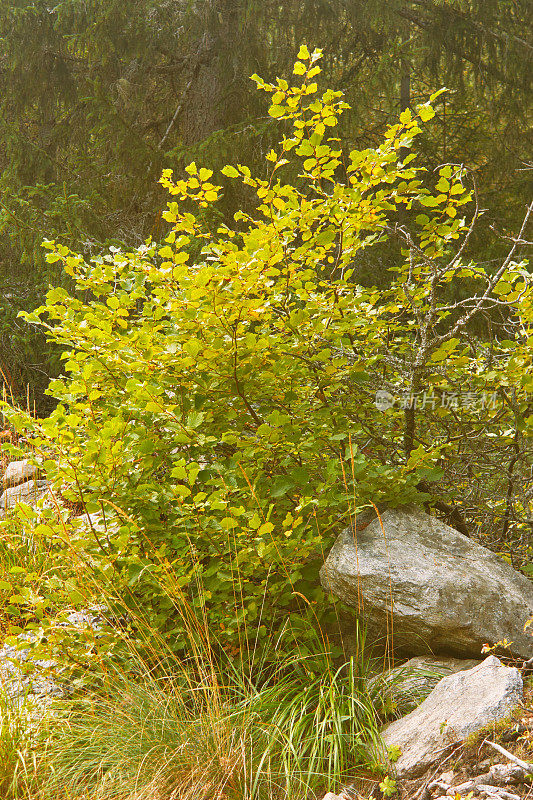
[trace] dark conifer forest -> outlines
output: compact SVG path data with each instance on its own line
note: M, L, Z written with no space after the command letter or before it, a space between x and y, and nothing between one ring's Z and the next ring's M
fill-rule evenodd
M344 114L339 134L344 145L360 149L374 146L404 108L425 101L431 93L446 86L431 126L424 130L417 144L428 169L446 162L461 163L475 172L482 207L487 209L476 235L480 256L488 265L500 246L493 231L508 236L521 218L531 184L531 4L526 0L480 0L476 1L400 0L270 2L266 0L202 0L196 3L153 0L63 0L54 4L41 0L9 0L0 9L1 64L0 125L1 150L0 219L2 238L0 245L0 364L12 386L23 396L29 383L38 406L48 407L42 393L50 373L58 372L57 353L15 319L19 310L34 308L50 285L64 281L61 272L45 264L41 240L56 237L89 258L110 246L137 246L149 237L159 240L164 232L160 216L167 199L157 182L164 167L179 171L194 158L210 169L219 169L235 155L253 170L264 171L264 156L279 136L279 124L268 116L265 98L258 95L250 78L254 72L267 79L289 74L300 42L323 49L322 83L343 91L351 109ZM216 212L223 221L254 201L248 192L228 184ZM368 273L386 283L386 267L378 257L368 259Z

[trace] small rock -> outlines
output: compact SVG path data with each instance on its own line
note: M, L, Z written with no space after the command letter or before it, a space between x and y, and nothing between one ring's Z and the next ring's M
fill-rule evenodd
M64 691L49 675L50 670L55 666L55 662L48 659L32 659L30 648L24 646L24 642L30 643L35 637L35 633L27 634L23 633L18 636L20 646L4 644L0 651L0 687L2 694L14 704L20 706L24 703L26 697L30 696L41 705L46 704L49 698L64 697ZM27 674L23 665L29 660L37 670L31 674Z
M477 790L480 795L488 797L493 797L502 798L502 800L521 800L520 796L503 790L500 787L488 784L480 784L477 786Z
M454 746L489 723L502 719L521 701L523 694L522 677L517 669L506 667L494 656L489 656L479 665L470 670L456 673L442 679L430 695L414 712L384 727L382 737L386 747L400 749L401 755L394 765L398 777L415 778L421 775Z
M428 784L427 789L433 794L439 794L446 793L447 789L450 787L450 783L439 780L435 780Z
M5 487L14 487L33 477L37 471L37 467L29 462L27 459L11 462L8 466L3 477L3 482Z
M475 788L475 782L472 780L467 780L469 781L448 788L445 795L451 796L467 794Z
M58 664L54 660L34 658L31 645L37 638L36 632L32 631L28 633L24 632L18 635L16 645L4 643L0 648L0 694L9 699L10 703L21 707L29 697L36 710L46 708L53 699L63 699L69 695L72 687L67 683L59 681L58 676L53 673ZM105 611L103 606L94 605L84 610L64 612L65 620L58 618L56 623L57 627L71 626L79 630L93 630L97 637L104 621L101 612ZM31 664L35 668L29 671L25 667Z
M513 764L496 764L490 767L489 772L490 778L493 783L499 786L522 783L525 777L525 771L520 766Z
M0 515L4 512L14 507L19 502L25 502L30 504L34 504L46 494L48 483L45 481L30 480L17 486L12 487L5 490L0 498Z
M439 657L417 656L383 674L383 678L386 689L388 695L402 715L416 708L428 695L442 678L450 674L470 669L480 663L481 659L460 659L449 657Z
M90 628L97 632L101 629L103 619L102 614L105 610L104 606L93 605L88 608L77 611L70 611L64 612L61 616L61 621L56 622L56 627L63 628L73 627L79 629L86 628Z
M448 784L448 786L452 784L455 777L455 773L454 772L450 770L441 774L438 779L440 781L444 783Z
M488 773L492 762L490 758L484 760L473 766L471 770L474 775L481 775L485 773Z

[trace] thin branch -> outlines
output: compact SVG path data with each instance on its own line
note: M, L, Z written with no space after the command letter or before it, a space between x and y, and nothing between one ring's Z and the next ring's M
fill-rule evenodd
M449 8L454 14L460 18L469 26L478 30L494 38L507 44L510 39L516 42L529 50L533 50L533 46L525 40L511 33L506 32L499 33L462 13L457 9L450 6ZM443 10L438 8L432 3L428 3L427 0L407 0L413 4L437 12Z
M475 306L461 317L449 332L433 339L432 347L437 347L442 343L454 337L462 328L466 326L473 316L485 306L490 294L501 278L510 264L517 247L516 241L512 247L503 263L497 272L489 280L486 290L477 300ZM529 206L525 215L518 238L521 239L530 217L533 210L533 201Z
M487 744L521 768L528 774L533 774L533 765L520 759L508 751L500 745L485 739L483 744Z
M251 416L258 426L263 424L263 420L258 416L245 395L238 377L237 366L237 324L234 329L234 336L233 334L234 345L233 374L235 385L238 393Z
M475 202L475 208L471 223L469 228L457 253L448 266L448 268L453 268L460 259L467 246L474 228L478 220L480 211L479 206L479 200L477 183L476 181L474 172L470 170L473 186Z

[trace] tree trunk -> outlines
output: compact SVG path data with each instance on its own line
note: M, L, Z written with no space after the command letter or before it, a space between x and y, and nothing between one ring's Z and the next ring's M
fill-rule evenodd
M408 58L402 56L401 65L400 92L400 101L401 111L405 110L411 106L411 70Z
M404 23L404 28L401 35L401 39L400 76L400 110L403 111L411 107L411 53L410 38L411 34L409 21Z
M189 147L202 141L218 130L223 129L232 121L232 106L236 104L231 100L232 86L239 75L239 32L242 0L206 0L206 11L204 19L204 32L198 48L194 69L196 73L184 106L182 118L182 134L184 146Z

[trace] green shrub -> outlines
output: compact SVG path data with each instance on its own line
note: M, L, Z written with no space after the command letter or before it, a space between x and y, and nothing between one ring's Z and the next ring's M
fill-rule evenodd
M349 260L355 252L382 236L386 212L407 199L397 184L415 180L415 170L396 163L399 152L419 130L415 118L393 127L378 150L351 154L348 185L333 182L341 161L335 141L327 137L345 106L338 91L319 94L312 77L319 72L317 51L300 62L301 87L259 85L274 95L270 115L289 119L293 134L268 156L272 174L268 180L252 179L246 167L226 168L226 175L238 176L258 193L257 218L239 218L239 229L210 232L204 224L205 211L220 195L209 170L187 167L188 180L173 182L167 170L161 180L173 196L165 216L172 228L162 249L150 244L133 253L116 252L88 264L62 246L48 241L49 261L61 260L79 289L74 297L61 288L50 289L45 306L25 318L46 327L52 340L63 347L67 378L51 382L50 391L60 402L56 410L33 429L34 444L51 479L64 483L63 496L103 519L103 528L70 521L68 538L133 605L136 597L153 626L168 631L177 650L187 642L174 621L177 606L200 619L205 615L223 643L241 646L251 625L260 643L290 612L324 600L316 574L329 538L347 519L355 490L358 505L386 494L391 501L414 498L416 477L364 457L354 444L363 427L371 424L372 410L361 408L367 361L364 351L377 296L350 282ZM277 179L288 156L302 160L307 189L287 186ZM53 537L52 511L35 527L37 536ZM341 230L344 252L335 256Z
M91 581L151 628L161 631L176 652L189 646L191 629L199 642L208 632L215 647L247 657L283 627L287 615L298 614L325 621L333 616L318 582L318 568L333 537L359 507L384 498L391 504L423 500L416 487L421 478L435 479L443 473L437 466L451 441L444 423L442 436L424 422L429 443L419 443L413 417L396 407L384 413L373 402L377 379L386 377L398 390L417 391L423 384L443 390L443 362L454 380L476 379L476 359L460 341L463 329L445 303L450 280L486 275L450 256L452 245L469 226L459 212L470 199L461 169L442 168L434 191L425 188L407 153L420 124L435 115L430 103L404 112L377 148L343 154L334 133L338 118L346 106L339 91L318 92L319 53L302 48L294 70L299 84L255 82L273 97L269 113L286 131L277 150L267 154L268 177L256 179L244 165L225 167L224 175L241 180L257 197L256 215L237 214L235 229L210 227L220 190L208 170L189 164L186 178L175 180L167 169L160 180L173 197L164 216L171 228L163 248L149 242L134 252L116 251L88 263L53 240L46 243L49 262L61 261L78 290L50 289L46 305L25 317L48 330L49 338L63 349L65 377L51 382L49 391L60 403L49 417L39 422L5 408L14 425L29 432L40 464L70 507L30 510L7 525L32 526L34 536L52 543L56 562L40 585L49 605L82 602ZM354 255L400 229L408 245L390 291L361 288L353 272ZM520 270L509 260L495 278L500 299L519 291ZM301 169L298 185L283 184L283 167L290 161ZM418 230L417 237L390 222L407 217ZM86 516L72 519L71 508L84 509ZM410 220L418 203L425 212ZM64 584L66 561L73 565Z

